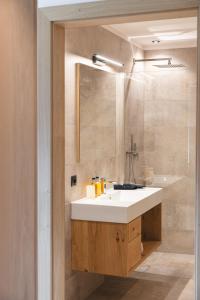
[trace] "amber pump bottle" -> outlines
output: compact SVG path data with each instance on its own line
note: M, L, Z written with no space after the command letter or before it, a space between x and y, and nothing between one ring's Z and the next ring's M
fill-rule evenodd
M101 195L101 184L99 180L99 177L96 177L95 183L95 187L96 197Z
M104 194L105 192L106 185L106 181L105 178L102 177L101 180L101 193Z

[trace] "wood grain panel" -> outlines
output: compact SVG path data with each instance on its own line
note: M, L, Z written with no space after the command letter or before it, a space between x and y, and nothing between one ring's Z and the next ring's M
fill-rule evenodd
M107 223L101 222L76 221L72 221L72 268L75 270L111 275L126 276L127 274L127 261L128 229L126 224Z
M63 28L57 25L53 25L53 90L52 113L53 111L52 142L53 146L52 153L53 162L52 171L53 175L52 202L52 217L53 239L53 272L52 270L53 278L53 300L65 300L65 116L64 79L64 69L65 65L64 61L65 51L65 32Z
M72 243L72 269L76 270L85 271L87 272L89 268L89 262L88 243L88 222L82 221L74 221L76 222L72 222L72 238L73 236Z
M51 24L45 16L38 11L38 28L42 28L37 32L37 43L38 53L41 49L45 54L44 58L38 55L37 64L38 69L37 84L37 175L37 235L38 240L37 243L37 259L38 263L37 270L37 280L38 300L50 300L52 296L52 218L51 214L52 208L52 176L51 172L52 164L52 149L51 145L52 141L51 130L51 124L52 118L51 113L52 109L51 86L52 77L51 70L51 55L52 49L50 48L51 42Z
M196 117L196 202L195 211L196 211L195 215L196 219L195 226L195 230L196 234L195 239L195 253L196 257L195 280L195 295L197 300L200 296L200 271L199 273L200 267L200 9L198 10L197 39L197 45L198 49L197 54L197 96Z
M164 11L170 11L195 8L199 5L198 0L175 0L171 1L167 0L142 0L125 0L121 1L111 0L107 0L105 5L105 1L97 1L88 3L63 5L64 6L56 6L44 8L41 8L41 11L44 11L49 20L56 21L60 21L67 20L65 21L79 20L101 18L105 17L107 18L115 16L129 16L135 14L135 15L145 13L152 13ZM103 24L102 22L99 24Z
M141 235L138 236L128 244L128 248L127 265L127 272L128 272L135 267L138 262L140 262L141 258Z
M137 218L131 222L129 223L128 227L129 241L133 240L135 238L139 235L141 235L141 217L139 217Z
M127 262L127 249L128 235L127 228L126 224L119 224L111 223L113 224L107 223L103 224L99 223L100 224L103 235L101 235L102 239L101 243L102 242L104 242L104 261L106 273L104 274L110 274L110 275L114 274L120 276L126 276L127 274L127 268L126 270Z
M161 232L161 228L162 220L161 222L162 214L161 215L162 208L162 204L160 204L147 211L142 217L142 239L145 241L161 241L162 234Z
M76 64L76 150L76 157L78 164L80 161L80 64Z
M85 27L90 26L97 26L102 24L106 25L115 24L125 23L136 22L152 21L155 20L172 19L190 17L198 16L197 15L197 9L191 9L185 10L178 10L165 12L149 13L133 15L123 16L119 17L103 18L94 19L69 21L67 22L56 22L67 28Z
M0 154L0 236L1 240L0 251L0 299L5 300L36 300L36 2L32 0L29 1L25 0L4 0L0 2L0 35L1 39L0 52Z
M128 224L124 224L100 222L96 222L75 220L72 221L72 269L78 271L91 272L101 274L118 276L122 276L126 277L130 271L132 271L149 255L160 245L161 235L161 205L158 205L144 214L143 216L137 218ZM143 236L144 253L142 255L141 242Z

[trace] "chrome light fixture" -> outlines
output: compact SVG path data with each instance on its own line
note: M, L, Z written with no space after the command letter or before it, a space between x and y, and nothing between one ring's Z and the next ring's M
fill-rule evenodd
M133 59L133 62L134 64L138 62L147 62L164 61L168 61L168 63L166 64L153 65L154 67L163 68L179 68L186 67L185 65L181 64L172 64L172 58L170 57L168 58L157 58L141 59Z
M101 66L108 64L113 65L118 67L122 67L125 65L121 63L111 59L98 54L95 54L92 56L92 60L94 64Z

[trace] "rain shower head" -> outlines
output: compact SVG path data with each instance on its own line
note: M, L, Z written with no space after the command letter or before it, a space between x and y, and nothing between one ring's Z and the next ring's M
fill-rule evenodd
M168 61L168 63L166 64L157 64L153 65L154 67L163 68L181 68L186 67L185 65L181 64L172 64L172 62L171 64L172 58L152 58L150 59L134 59L134 65L137 62L148 62L152 61L150 62L161 61Z
M168 64L159 64L153 65L154 67L161 68L182 68L186 66L182 64L172 64L170 59L168 62Z

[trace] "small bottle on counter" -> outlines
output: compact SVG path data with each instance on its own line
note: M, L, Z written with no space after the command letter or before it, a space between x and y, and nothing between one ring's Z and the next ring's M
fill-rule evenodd
M114 188L114 184L117 184L117 182L113 181L107 181L106 188L109 189L113 189Z
M95 188L95 178L92 178L92 180L91 184L87 185L86 188L86 197L92 199L94 199L96 195Z
M91 182L92 186L93 184L95 188L96 178L97 177L93 177Z
M99 178L97 175L95 182L95 189L96 197L100 196L101 194L101 184L99 180Z
M100 181L101 183L101 193L104 194L105 192L105 183L104 185L105 181L103 177L102 177Z
M103 178L102 176L101 181L101 191L104 195L106 192L106 178L105 177Z

